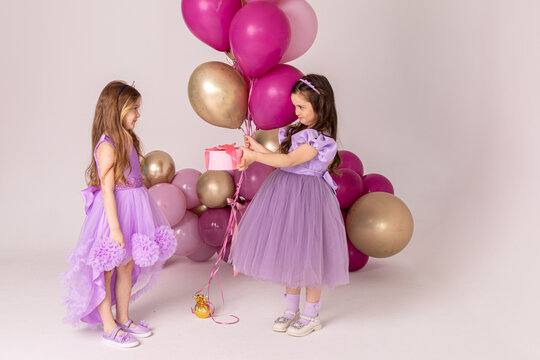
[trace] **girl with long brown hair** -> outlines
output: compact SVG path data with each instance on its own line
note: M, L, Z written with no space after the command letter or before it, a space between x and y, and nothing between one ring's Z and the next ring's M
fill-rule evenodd
M89 188L82 191L85 206L86 216L76 248L69 255L70 268L62 277L68 292L65 302L67 309L66 322L76 324L81 321L93 326L103 323L103 341L121 347L132 347L140 344L135 337L147 337L153 333L145 322L134 323L128 315L129 303L151 287L163 263L175 252L176 239L165 217L151 198L143 184L140 166L141 152L140 142L133 129L140 116L141 95L134 87L120 81L112 81L102 90L96 105L92 129L92 160L86 172ZM112 305L116 305L116 320L112 312Z

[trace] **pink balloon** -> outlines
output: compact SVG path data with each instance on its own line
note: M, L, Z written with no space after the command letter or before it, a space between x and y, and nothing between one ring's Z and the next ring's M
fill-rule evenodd
M364 170L363 165L360 159L352 152L344 150L338 151L342 161L342 162L339 167L339 169L346 168L353 170L358 174L363 177L363 172Z
M253 162L244 173L245 173L241 188L239 194L247 200L251 200L254 196L270 173L274 170L274 168L264 164L256 162ZM242 173L241 171L237 171L235 175L235 183L238 184Z
M224 208L209 209L202 214L199 219L199 234L202 240L207 244L214 247L219 247L223 244L225 235L229 220L231 210L228 206Z
M363 253L357 250L351 242L347 238L347 244L349 256L349 271L352 272L357 271L361 269L367 264L369 257Z
M192 254L187 256L190 260L197 262L204 262L210 259L216 252L216 251L215 247L213 247L207 244L203 243L201 243L199 248Z
M186 198L183 192L177 187L168 183L162 183L151 186L148 190L150 195L164 214L171 226L178 224L185 214L186 210Z
M372 174L368 174L364 176L363 175L364 191L365 194L373 192L384 192L394 194L394 190L392 185L390 181L384 176L379 174L374 173Z
M310 4L303 0L282 0L277 6L284 12L288 19L291 26L291 38L290 43L282 58L281 63L288 62L297 58L304 54L312 45L317 35L318 23L316 14Z
M276 4L284 0L245 0L246 3L250 3L258 1L264 1L269 3L273 3Z
M290 26L286 16L276 5L266 2L259 1L246 4L236 13L231 23L229 35L232 52L243 72L247 76L251 78L258 77L266 72L279 63L290 42Z
M177 245L175 255L186 256L193 254L201 245L203 243L200 237L198 227L198 216L190 211L187 211L184 216L182 220L176 225L171 229L174 231L177 241Z
M254 121L258 128L265 130L276 129L288 125L297 119L294 106L291 101L291 90L293 86L303 75L301 71L290 65L279 64L270 71L255 81L249 101L249 107Z
M339 178L333 174L331 175L334 180L338 186L336 193L339 203L341 208L348 209L363 193L363 182L361 176L352 170L344 168L338 171L343 175Z
M181 9L184 20L190 31L199 39L210 46L219 51L226 51L230 49L229 36L229 29L233 18L236 13L242 6L241 0L182 0L181 5Z
M201 204L196 192L197 182L200 176L201 176L201 172L197 170L188 168L177 171L171 183L181 189L186 197L186 205L187 209L191 209L200 205Z

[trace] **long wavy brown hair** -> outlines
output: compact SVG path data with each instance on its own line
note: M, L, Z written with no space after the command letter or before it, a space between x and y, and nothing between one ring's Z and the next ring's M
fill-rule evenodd
M116 185L128 185L124 173L126 169L129 169L128 174L132 170L130 160L131 145L133 144L139 157L139 160L143 158L139 139L135 133L131 130L126 130L123 126L123 121L128 111L132 109L136 102L141 96L139 92L133 87L121 81L112 81L103 89L97 101L92 128L92 142L91 161L86 171L87 182L89 186L99 187L100 183L94 151L99 140L104 133L113 141L115 154L114 165L108 169L101 169L103 177L111 168L114 173L114 180Z
M337 140L337 113L335 105L334 92L326 76L315 74L304 75L303 79L311 83L321 94L316 93L311 87L301 81L297 81L292 88L291 93L300 94L304 96L313 107L315 115L315 123L311 128L324 133ZM279 148L281 153L288 153L292 142L291 141L292 136L302 130L308 128L306 125L299 123L287 126L286 135ZM342 162L338 151L328 167L328 171L338 176L341 176L336 171Z

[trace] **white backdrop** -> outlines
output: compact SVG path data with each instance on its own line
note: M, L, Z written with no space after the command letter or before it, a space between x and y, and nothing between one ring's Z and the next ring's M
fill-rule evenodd
M415 219L415 232L409 246L397 256L376 262L382 267L394 264L423 273L426 280L435 285L429 288L449 300L491 340L525 358L537 352L539 287L540 143L540 101L540 25L537 21L540 5L536 0L373 1L309 0L319 19L318 36L312 48L292 64L304 72L326 74L335 89L339 118L339 142L341 149L353 151L362 159L367 173L380 172L392 181L397 195L409 206ZM186 27L180 14L180 1L102 0L86 1L60 0L1 1L0 18L1 175L2 237L0 259L11 267L16 259L62 258L75 244L83 218L83 207L79 192L84 186L84 171L90 159L90 131L94 106L100 91L110 79L134 80L143 97L142 116L136 128L146 152L163 149L175 159L177 169L189 167L204 171L203 148L242 140L240 131L213 127L197 117L187 98L187 81L196 66L209 60L226 61L226 57L195 38ZM0 277L3 284L14 282L6 266ZM11 295L2 288L4 301Z

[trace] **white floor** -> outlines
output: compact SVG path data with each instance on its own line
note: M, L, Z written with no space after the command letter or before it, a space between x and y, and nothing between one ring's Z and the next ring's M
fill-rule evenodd
M273 320L283 308L282 289L276 285L258 282L241 275L233 279L231 267L225 263L220 272L226 303L222 306L218 288L214 287L210 298L217 306L217 314L234 314L240 317L240 323L233 325L219 325L208 319L197 319L190 311L194 292L205 285L212 262L194 263L185 258L176 257L170 260L153 290L131 305L132 318L148 321L155 332L153 336L143 340L139 347L132 349L111 348L100 343L101 331L84 327L76 328L60 323L65 312L60 301L64 293L57 276L67 267L62 255L38 257L14 257L2 263L1 274L2 295L0 305L3 322L0 332L1 343L0 354L1 359L88 359L131 358L135 355L150 355L154 359L184 359L188 357L200 359L272 359L287 356L291 359L539 359L537 304L531 299L514 303L511 296L497 296L507 294L509 289L482 286L472 278L465 286L455 282L444 283L444 279L407 262L408 257L399 255L388 259L371 259L365 269L351 275L351 284L324 293L320 313L325 328L304 338L296 338L270 331Z

